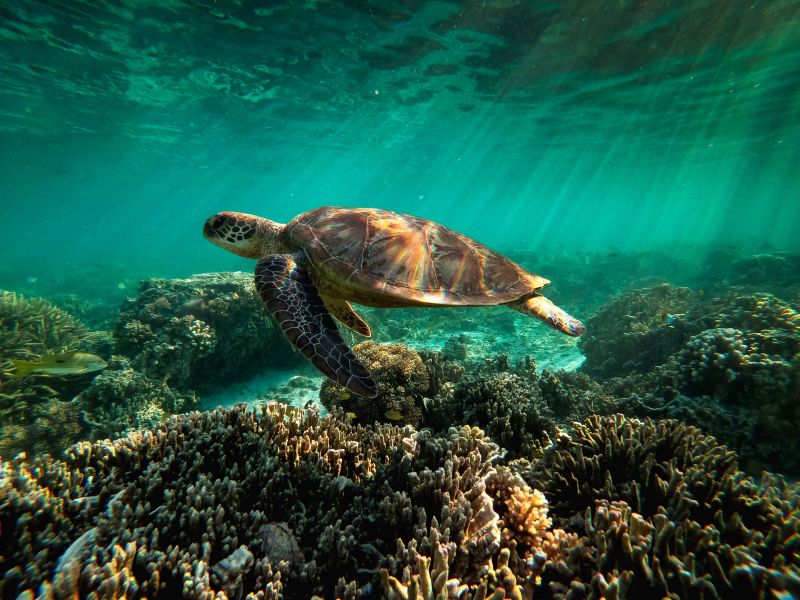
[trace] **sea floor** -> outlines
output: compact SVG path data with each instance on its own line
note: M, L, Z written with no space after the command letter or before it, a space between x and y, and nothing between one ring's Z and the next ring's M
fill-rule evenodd
M469 349L470 359L474 361L489 360L498 355L507 353L512 361L528 356L534 356L538 371L577 371L585 359L574 343L562 340L560 334L554 334L541 325L523 317L521 327L522 333L493 332L488 335L471 331L451 331L447 337L416 341L411 347L415 350L445 351L449 338L457 339ZM314 370L301 368L286 370L267 369L251 378L199 395L199 409L205 410L230 407L241 403L254 406L270 401L277 401L302 409L316 404L323 415L328 411L319 403L319 391L326 378ZM525 319L530 329L526 329Z

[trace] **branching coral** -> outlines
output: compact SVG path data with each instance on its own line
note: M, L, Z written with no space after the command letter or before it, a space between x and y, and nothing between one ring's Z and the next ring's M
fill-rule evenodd
M528 456L533 449L536 440L556 430L552 411L540 395L533 371L527 373L502 371L486 375L479 374L464 378L455 387L452 393L435 405L426 417L426 423L445 423L460 422L481 427L512 456Z
M611 348L637 341L644 356L651 356L649 347L670 348L671 354L660 359L647 373L637 373L633 366L627 376L604 381L605 393L619 399L619 409L633 416L671 417L701 427L738 451L745 466L754 473L765 467L792 474L800 473L800 443L795 433L800 425L800 317L794 306L771 295L734 291L716 298L694 298L684 314L672 316L664 326L650 330L650 335L663 340L645 338L639 339L622 329L594 332L601 346ZM601 353L587 358L587 365L595 364L603 354L599 346L593 350L591 344L584 349ZM610 314L615 303L627 304L619 299L609 307Z
M563 434L532 468L517 460L510 468L501 464L500 448L476 428L451 429L446 437L387 425L363 428L340 419L269 403L256 413L240 408L179 416L156 428L117 440L76 445L61 460L20 458L0 464L0 544L8 551L0 555L0 591L5 595L114 598L124 594L153 598L194 597L300 598L321 595L353 598L373 594L379 585L394 598L494 598L787 597L800 591L797 575L800 528L800 489L776 477L757 483L737 470L731 454L697 430L668 421L658 423L613 417L589 419L576 426L571 438ZM547 515L547 496L553 502L554 516Z
M591 571L592 598L613 594L619 597L695 597L701 593L714 597L763 597L798 592L800 585L796 575L800 519L800 489L779 479L765 478L761 485L738 471L733 454L697 429L674 421L644 422L619 416L589 419L575 426L573 437L562 436L524 476L529 482L543 490L552 500L557 522L587 537L582 544L597 551L579 553L577 560L565 561L561 581L578 580L588 593L586 573Z
M5 551L0 559L4 596L55 585L61 555L77 577L58 578L61 594L109 598L120 583L146 597L175 597L188 588L197 597L222 591L233 595L275 588L276 576L285 594L295 597L332 593L339 585L354 590L377 584L377 567L387 565L396 573L416 563L417 552L430 553L438 543L447 546L457 576L472 574L496 549L499 537L482 483L498 450L476 430L454 430L448 440L392 426L365 428L270 403L256 414L243 408L177 417L151 431L132 434L115 442L82 443L66 453L64 460L36 459L31 463L19 458L2 464L0 511L0 540ZM281 555L264 540L265 532L280 526L296 549ZM69 551L73 543L92 529L86 552Z

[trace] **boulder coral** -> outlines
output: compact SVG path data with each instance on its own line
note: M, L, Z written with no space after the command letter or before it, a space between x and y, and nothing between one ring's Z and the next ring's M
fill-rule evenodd
M295 355L265 309L255 290L252 275L243 273L212 273L196 275L187 279L152 279L141 282L138 296L124 302L114 331L118 352L128 357L136 370L156 379L169 378L170 385L183 390L194 389L202 390L251 375L270 366L305 365L304 361Z
M428 370L419 353L401 344L377 344L371 341L366 341L354 346L353 351L370 372L378 387L378 397L370 399L363 398L352 394L342 386L329 380L324 380L320 393L320 402L329 409L339 408L354 415L360 423L384 422L389 421L419 426L422 414L423 399L429 392L431 386Z

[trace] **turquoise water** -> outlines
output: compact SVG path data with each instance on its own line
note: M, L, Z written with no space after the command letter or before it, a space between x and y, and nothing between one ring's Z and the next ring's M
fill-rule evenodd
M212 598L404 597L432 561L434 582L452 581L448 598L480 597L510 583L500 566L507 559L521 598L596 598L800 598L797 544L800 532L800 185L800 2L435 0L159 1L118 0L45 2L8 0L0 5L0 198L3 221L0 303L0 597ZM372 401L333 383L289 346L252 286L254 264L202 239L205 220L219 211L243 211L282 223L324 205L380 208L430 219L474 238L553 282L541 291L588 327L582 338L568 337L535 318L499 306L437 309L354 307L372 328L372 345L340 324L341 336L376 380L381 393ZM58 375L47 361L76 350L102 357L105 369ZM552 523L540 516L539 490L551 507ZM20 377L19 359L38 364L32 376Z
M379 2L239 3L11 2L4 4L0 44L3 57L0 126L4 158L0 183L6 227L4 270L46 277L70 265L105 261L175 275L230 267L231 262L199 239L200 223L217 210L242 210L284 221L300 212L325 204L384 207L439 220L500 249L622 250L717 242L797 250L800 199L793 166L798 162L798 5L793 1L748 4L625 2L588 5L581 3Z

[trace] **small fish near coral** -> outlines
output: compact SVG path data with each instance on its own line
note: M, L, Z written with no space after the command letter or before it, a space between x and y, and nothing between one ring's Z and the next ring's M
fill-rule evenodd
M81 352L66 352L57 354L46 355L35 361L15 360L11 361L16 370L12 377L21 378L33 374L66 375L76 375L99 371L107 368L107 363L100 357L94 354Z
M286 224L243 213L221 212L206 220L203 231L205 239L241 257L259 259L255 271L257 292L289 341L322 373L355 394L370 398L378 396L377 385L369 372L344 342L333 318L362 336L370 337L370 327L355 311L349 302L381 308L503 305L541 320L557 330L574 337L585 333L584 325L539 293L549 280L529 272L506 257L464 235L429 220L385 210L365 208L322 207L299 215Z

